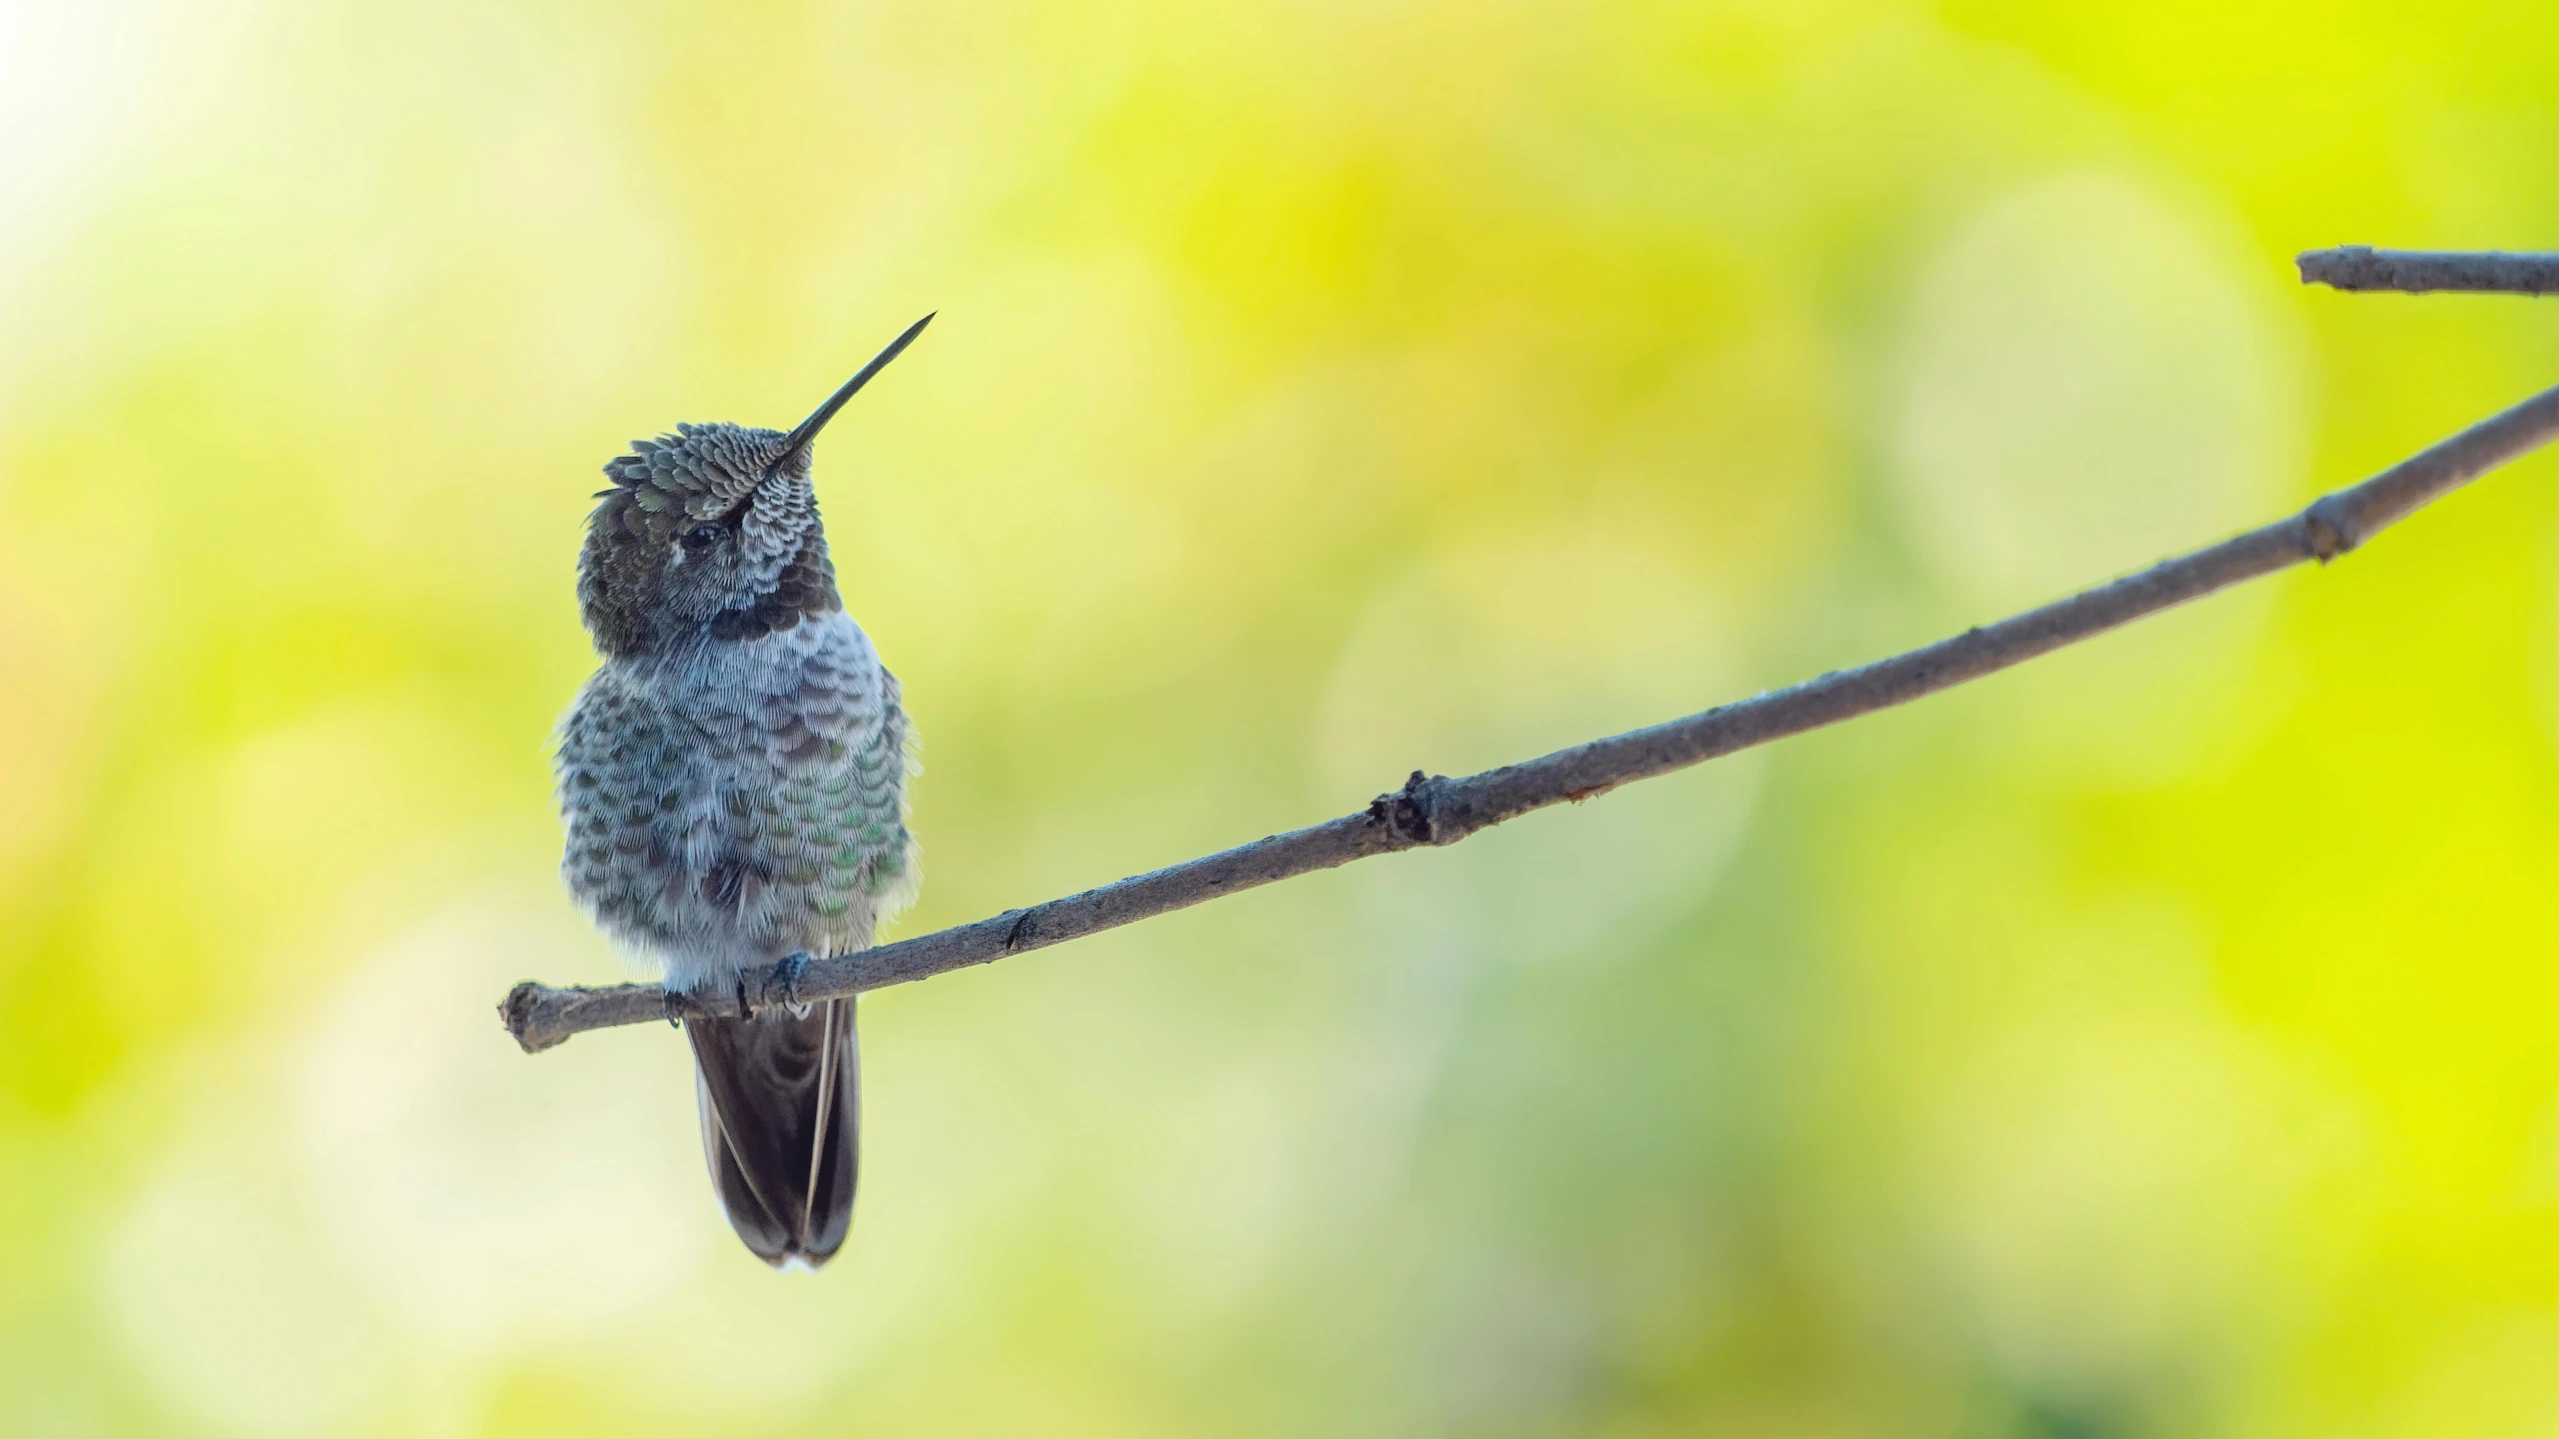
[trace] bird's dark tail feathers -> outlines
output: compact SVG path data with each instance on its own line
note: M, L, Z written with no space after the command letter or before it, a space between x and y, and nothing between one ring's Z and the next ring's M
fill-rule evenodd
M853 999L819 1001L801 1018L777 1008L742 1019L688 1017L684 1023L693 1048L706 1160L728 1220L749 1249L777 1268L795 1257L812 1267L824 1264L839 1249L849 1229L858 1167L859 1086Z

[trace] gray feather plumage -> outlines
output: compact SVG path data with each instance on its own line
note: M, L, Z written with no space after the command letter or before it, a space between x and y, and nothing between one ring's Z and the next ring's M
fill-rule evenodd
M572 891L606 932L664 967L670 988L726 987L797 952L818 958L868 946L877 920L913 894L919 868L904 809L913 742L897 683L839 600L803 452L785 456L779 431L697 424L636 446L605 469L614 482L592 514L578 585L587 625L606 659L562 721L556 762L568 838L562 869ZM844 1238L857 1164L858 1084L851 1000L739 1020L691 1020L707 1160L733 1228L767 1262L823 1262Z

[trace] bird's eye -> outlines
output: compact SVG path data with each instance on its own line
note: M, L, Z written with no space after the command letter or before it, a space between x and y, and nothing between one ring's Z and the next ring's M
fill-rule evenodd
M681 538L681 543L689 550L698 552L706 550L717 543L720 531L717 525L701 524L686 531Z

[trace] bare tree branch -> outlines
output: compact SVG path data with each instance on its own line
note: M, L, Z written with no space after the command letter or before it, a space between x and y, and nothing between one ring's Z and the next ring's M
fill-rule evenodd
M804 1001L856 994L1057 944L1286 878L1423 845L1447 845L1516 816L1900 704L1981 677L2221 589L2310 560L2329 562L2445 493L2559 436L2559 389L2554 387L2347 489L2329 494L2295 515L2044 606L1903 654L1682 718L1463 778L1414 774L1404 786L1353 814L992 918L809 964L795 991ZM506 1027L528 1053L587 1030L654 1020L665 1016L670 998L656 985L554 988L526 981L498 1006ZM769 975L747 975L743 995L683 996L674 1001L695 1013L733 1015L783 998Z
M2436 292L2447 291L2541 295L2559 293L2559 252L2442 252L2383 250L2362 245L2304 251L2296 260L2303 281L2348 291Z

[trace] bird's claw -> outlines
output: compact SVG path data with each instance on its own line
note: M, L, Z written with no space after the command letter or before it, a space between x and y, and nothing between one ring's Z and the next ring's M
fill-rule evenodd
M810 1011L810 1004L799 997L798 986L811 960L805 952L798 952L779 961L760 985L750 988L744 971L734 977L732 993L740 1018L753 1018L757 1011L754 999L776 997L797 1018L805 1018ZM661 991L662 1011L670 1026L680 1028L686 1018L702 1011L691 992L669 986Z
M766 993L779 992L782 1002L796 1019L805 1019L810 1011L811 1005L799 996L798 987L809 965L810 956L804 951L793 953L776 963L766 986Z

